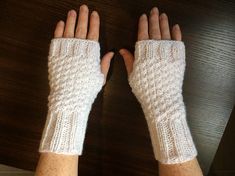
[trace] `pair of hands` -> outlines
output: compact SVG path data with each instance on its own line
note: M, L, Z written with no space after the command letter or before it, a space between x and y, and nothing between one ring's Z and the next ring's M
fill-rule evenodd
M59 21L56 26L54 34L54 38L74 38L91 40L95 41L99 41L99 36L100 20L98 12L94 11L90 14L90 20L89 17L89 8L85 5L80 6L79 14L77 14L75 10L70 10L68 13L66 23L63 21ZM145 40L169 40L173 39L174 40L181 41L182 36L180 28L178 24L174 25L171 31L170 31L168 19L167 15L164 12L160 15L157 7L154 7L150 12L149 19L146 14L141 15L139 19L138 30L138 41ZM123 57L128 75L132 72L133 66L134 58L133 54L126 49L120 49L119 52ZM101 61L101 71L106 79L109 69L111 60L114 56L114 52L107 52L103 57ZM88 22L89 24L89 30L88 27Z

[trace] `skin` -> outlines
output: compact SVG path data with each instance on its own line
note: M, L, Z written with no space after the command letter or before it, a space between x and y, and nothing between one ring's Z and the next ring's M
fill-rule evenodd
M56 26L54 34L54 38L72 38L85 39L89 40L98 41L99 37L99 33L100 23L99 14L94 10L90 15L90 21L89 18L89 10L86 5L82 5L79 10L79 14L74 10L70 10L68 13L66 23L59 21ZM37 166L35 176L73 176L77 175L79 157L76 155L71 156L67 155L63 155L52 153L42 153ZM110 66L110 62L114 55L114 52L107 52L101 60L101 71L106 78ZM75 25L77 20L77 26ZM89 24L89 30L88 27L88 22Z
M70 10L68 13L66 23L62 21L58 21L54 34L54 38L73 38L86 39L91 40L98 41L99 37L99 33L100 21L98 13L94 10L90 15L90 21L89 18L89 8L85 5L80 6L79 14L77 14L75 10ZM174 40L180 41L182 37L179 25L174 25L170 34L167 14L162 13L159 17L158 9L156 7L151 10L149 20L146 14L142 15L139 20L138 33L138 41L143 40L153 39L160 40L169 40L172 38ZM79 157L76 155L71 156L69 155L61 155L53 153L42 153L37 166L35 176L74 176L78 174L78 165ZM201 170L199 166L196 158L192 160L184 163L171 165L167 165L159 163L159 170L160 176L184 176L188 175L195 176L201 176L202 174ZM133 67L134 57L132 53L125 49L122 49L118 52L123 56L125 63L128 75L131 73ZM103 57L101 61L101 71L106 77L109 70L110 62L114 55L114 52L107 52ZM88 27L88 22L89 24L89 30Z
M139 19L138 30L138 41L145 40L173 40L180 41L182 40L182 36L180 28L181 27L177 24L173 26L171 32L170 31L168 19L167 14L163 13L159 15L159 11L157 7L154 7L151 11L148 19L147 14L143 14ZM162 176L201 176L203 175L200 167L196 158L192 160L184 163L178 164L165 164L159 163L159 175ZM126 49L119 49L119 53L123 56L125 64L128 75L132 72L133 67L134 57L132 53Z

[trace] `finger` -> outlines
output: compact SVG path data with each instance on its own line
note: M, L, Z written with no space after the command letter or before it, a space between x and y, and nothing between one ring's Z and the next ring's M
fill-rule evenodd
M70 10L68 13L65 27L64 36L65 37L69 37L67 38L74 37L74 30L76 22L76 18L77 14L75 10Z
M161 39L165 40L169 40L171 39L169 27L168 18L166 14L164 13L160 15L160 27L161 35Z
M62 38L63 36L64 29L64 25L65 25L63 21L59 21L56 26L56 28L54 32L54 38Z
M182 35L180 27L177 23L176 25L173 26L172 31L172 36L173 40L180 41L182 40Z
M160 40L161 39L161 35L159 23L159 12L157 7L155 7L151 10L149 20L149 33L150 39Z
M76 29L75 36L76 38L85 39L86 39L87 35L88 20L89 10L87 6L85 5L83 5L81 6L80 7L78 21Z
M99 37L99 35L100 21L99 14L95 11L94 11L91 13L90 22L88 36L87 38L90 40L93 40L98 41Z
M148 30L148 20L146 14L142 14L144 15L141 15L139 19L138 30L138 41L145 40L149 39Z
M104 75L105 77L105 81L110 67L111 58L112 59L114 55L114 52L109 52L107 53L103 56L103 57L101 61L101 71Z
M125 49L121 49L119 52L122 56L124 59L125 64L128 75L129 76L133 69L134 58L133 54L129 51Z

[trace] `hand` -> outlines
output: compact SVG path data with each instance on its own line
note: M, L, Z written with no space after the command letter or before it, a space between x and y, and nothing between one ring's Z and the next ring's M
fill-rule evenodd
M68 13L67 17L66 24L62 21L58 22L54 32L54 38L74 38L92 40L97 41L99 40L99 36L100 20L99 15L97 11L92 11L91 15L90 16L90 21L88 19L89 17L89 10L87 6L83 4L80 8L79 12L78 19L77 18L77 14L75 10L70 10ZM106 82L106 79L110 65L110 62L113 56L114 56L114 52L107 52L103 57L101 61L101 71L104 75ZM77 23L76 30L75 28L76 22L77 19ZM88 28L88 21L89 21L89 31Z
M66 24L62 21L58 22L54 34L54 39L52 39L49 52L48 61L49 83L51 91L48 97L48 108L47 121L44 130L39 150L41 153L46 152L58 153L68 155L81 155L82 153L87 123L90 110L97 95L106 81L107 74L109 69L110 61L114 54L113 52L106 53L100 64L100 46L98 42L99 36L99 30L100 22L98 13L94 10L90 16L90 20L88 20L89 16L89 10L86 5L82 5L79 10L78 21L77 18L77 14L75 10L69 10L67 17ZM89 30L88 27L88 21L89 23Z
M181 34L179 26L175 25L172 30L172 38L175 40L171 40L171 37L167 15L163 13L159 17L158 8L153 8L150 14L149 21L145 14L140 17L138 33L138 41L135 46L135 58L127 49L121 49L120 53L124 58L125 63L128 74L128 81L133 93L141 105L143 111L147 122L153 147L155 158L160 162L166 164L176 164L185 162L193 159L196 157L197 153L186 119L186 113L182 93L182 86L184 77L185 65L185 47L183 42L181 42Z
M180 28L178 24L177 24L173 26L171 34L170 33L169 24L167 15L163 12L159 17L159 12L157 7L155 7L151 10L149 20L145 13L139 18L138 33L138 41L145 40L171 40L172 35L172 39L177 41L181 41L182 37ZM132 72L133 68L134 57L132 53L126 49L120 49L119 53L121 54L124 59L125 64L128 75Z

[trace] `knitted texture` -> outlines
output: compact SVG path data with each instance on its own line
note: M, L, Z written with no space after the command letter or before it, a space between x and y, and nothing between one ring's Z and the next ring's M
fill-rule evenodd
M168 41L146 40L144 41L140 41L136 43L135 54L135 59L132 72L129 77L129 83L134 93L141 105L146 118L149 129L155 156L156 159L165 164L172 164L181 163L192 159L198 154L192 139L190 131L187 124L185 108L182 93L182 87L185 68L185 50L184 43L179 41Z
M104 77L101 72L100 61L100 47L98 42L87 40L75 39L61 38L59 39L53 39L51 42L48 60L50 92L48 99L49 100L48 107L48 114L39 150L39 152L53 152L55 153L72 155L76 154L81 155L84 141L88 117L92 104L98 93L101 89L104 82Z

